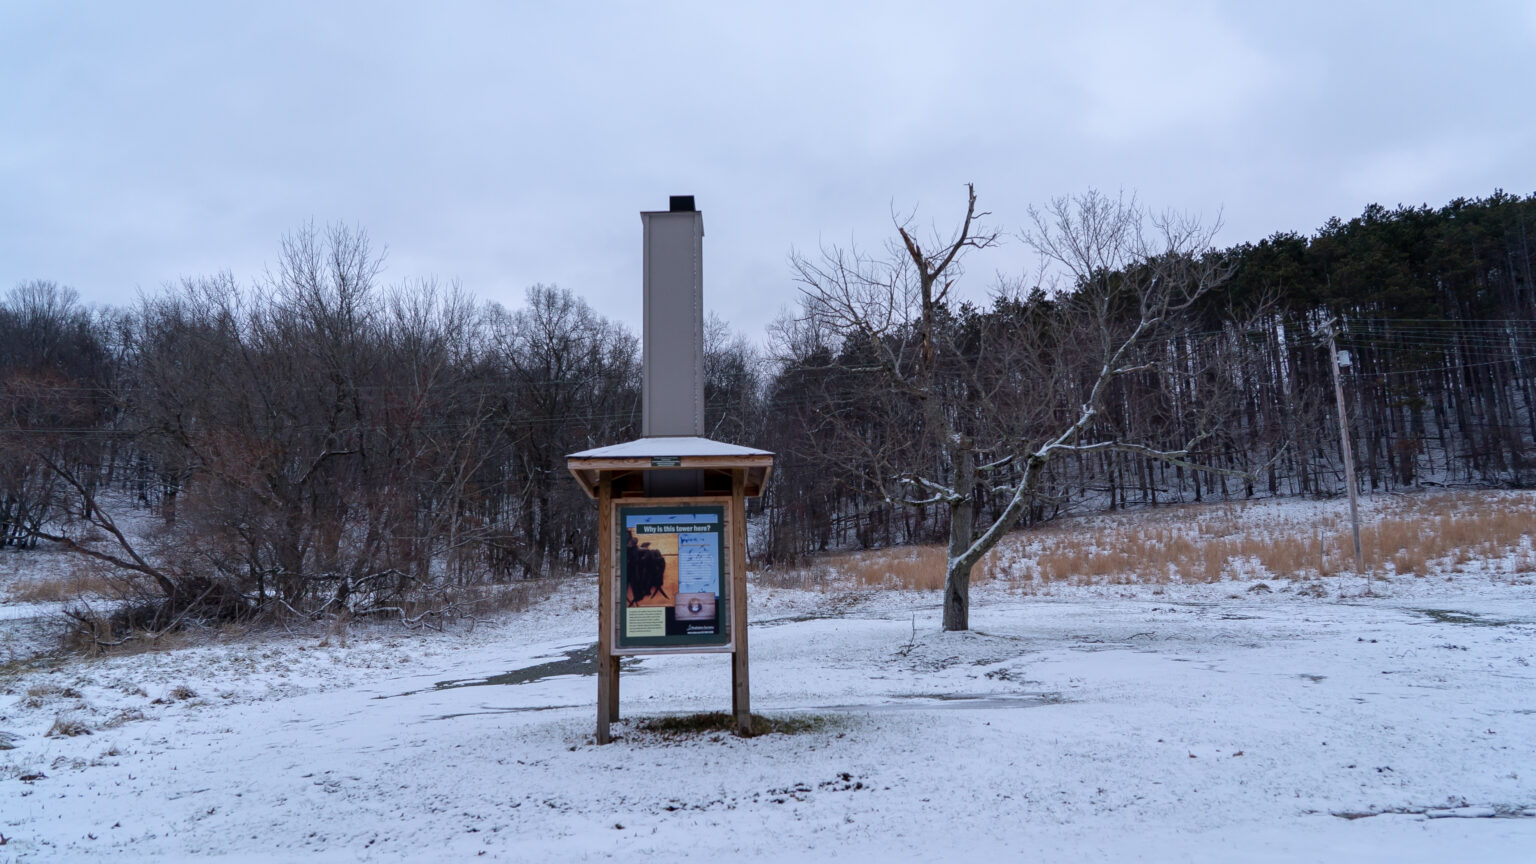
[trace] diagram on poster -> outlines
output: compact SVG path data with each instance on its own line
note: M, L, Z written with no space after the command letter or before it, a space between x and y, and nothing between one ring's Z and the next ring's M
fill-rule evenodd
M716 506L674 507L636 507L620 507L621 528L626 548L621 559L622 597L625 607L618 632L620 647L651 645L724 644L728 642L721 601L724 570L724 508Z

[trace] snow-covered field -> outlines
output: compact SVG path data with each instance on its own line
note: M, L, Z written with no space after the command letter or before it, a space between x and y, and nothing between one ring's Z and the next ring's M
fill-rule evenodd
M1536 861L1536 586L1489 566L1449 576L1393 577L1362 597L1360 579L1117 586L1053 586L1026 598L990 582L975 592L971 633L941 633L937 593L759 590L752 596L752 697L757 714L813 718L814 731L740 739L719 733L672 739L621 721L614 745L592 744L596 686L587 652L595 639L595 583L576 580L528 613L445 634L356 627L348 647L316 648L316 634L238 636L177 650L13 666L1 673L0 754L0 861L167 860L207 856L235 860L702 860L1359 861ZM631 661L621 680L625 718L728 709L730 665L723 654ZM47 734L75 722L91 734Z

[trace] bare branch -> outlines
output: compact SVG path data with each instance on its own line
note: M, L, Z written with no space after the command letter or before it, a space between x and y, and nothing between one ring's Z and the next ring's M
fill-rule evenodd
M142 557L106 511L101 508L94 495L72 472L65 469L46 454L38 453L38 459L80 495L89 521L112 536L117 545L128 557L124 558L87 547L66 536L53 534L35 528L33 534L39 538L58 543L73 552L151 577L167 597L173 597L178 593L176 582L158 568L152 565Z

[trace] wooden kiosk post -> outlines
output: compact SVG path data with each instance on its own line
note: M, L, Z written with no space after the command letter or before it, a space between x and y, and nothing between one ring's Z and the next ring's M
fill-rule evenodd
M677 653L732 653L732 709L739 735L751 734L748 660L745 499L761 495L772 470L773 453L697 437L669 436L643 439L568 455L568 469L589 496L597 499L599 511L599 596L597 744L611 742L610 724L619 718L619 662L626 655ZM669 489L686 485L697 489L697 494L647 494L647 487ZM647 475L665 471L688 483L659 483Z

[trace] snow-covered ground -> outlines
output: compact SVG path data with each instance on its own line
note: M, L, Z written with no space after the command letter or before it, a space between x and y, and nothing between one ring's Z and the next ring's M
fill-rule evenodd
M937 595L888 591L828 593L763 588L752 596L751 682L756 713L816 718L815 731L740 739L723 734L668 738L621 721L613 745L593 745L596 687L587 653L595 638L595 583L577 580L527 613L445 634L356 627L348 647L317 648L314 635L237 637L179 650L14 666L1 673L0 785L0 861L231 859L235 860L701 860L1364 861L1536 861L1536 588L1529 579L1473 569L1449 577L1394 577L1359 597L1360 580L1058 587L1024 598L990 582L975 593L971 633L941 633ZM730 669L724 654L632 660L621 679L625 718L728 709ZM74 721L92 734L48 735Z

